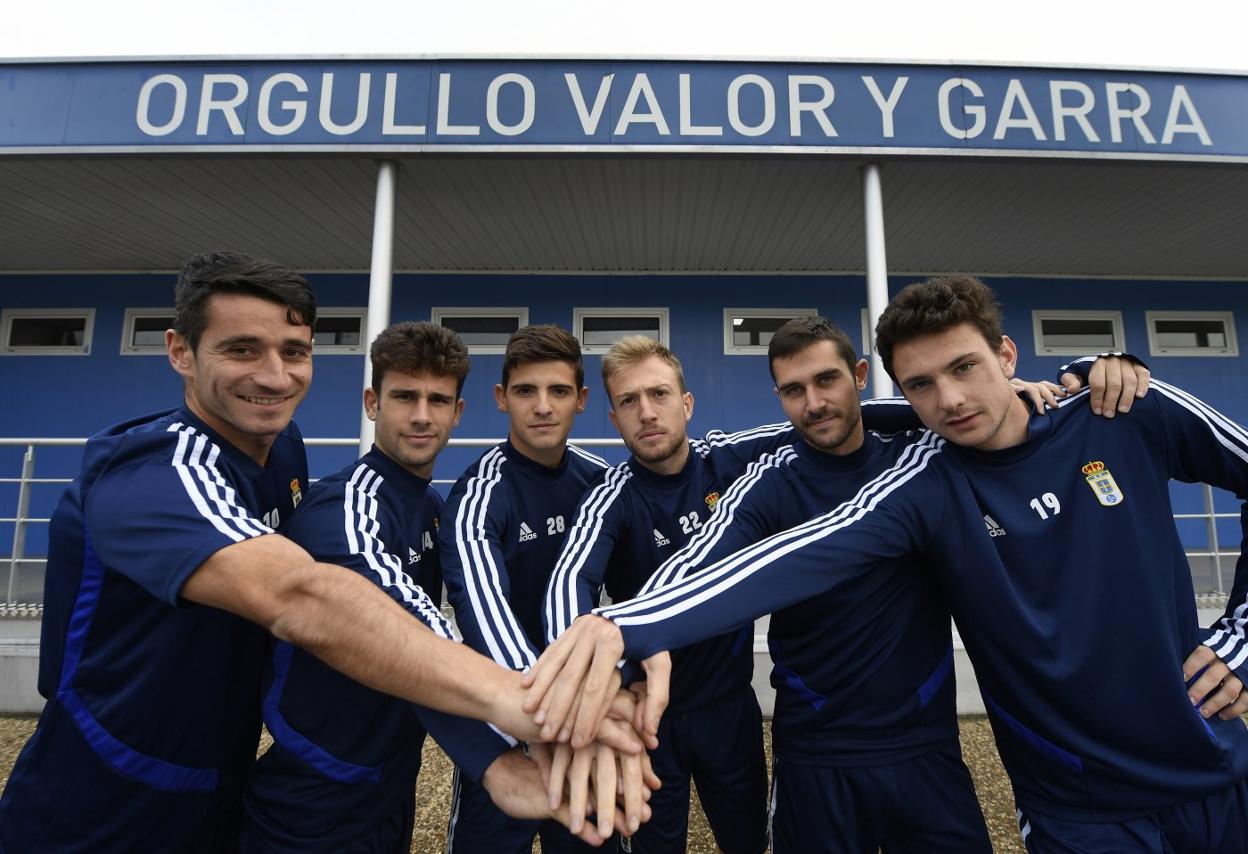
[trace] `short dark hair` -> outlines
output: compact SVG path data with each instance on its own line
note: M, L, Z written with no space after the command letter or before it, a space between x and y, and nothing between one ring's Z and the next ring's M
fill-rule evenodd
M502 374L502 386L507 388L511 372L521 364L546 361L563 361L574 368L576 379L576 386L578 390L584 385L584 368L580 345L575 336L553 324L526 325L511 335L505 349Z
M962 324L970 324L980 333L995 352L1000 348L1003 334L1001 305L989 287L972 275L958 274L930 278L922 282L911 284L894 296L882 314L876 326L876 348L889 375L896 381L893 365L893 356L896 346L918 337L942 332Z
M265 259L257 259L242 253L224 251L194 255L187 260L179 273L175 289L175 306L173 329L187 340L194 352L207 325L208 303L213 295L221 293L239 293L286 306L288 323L315 327L316 315L316 301L309 284L303 276Z
M395 323L385 329L372 342L369 350L372 367L372 388L379 396L385 374L392 370L411 375L427 373L456 378L456 397L461 396L463 386L470 369L469 351L454 331L441 325L424 321Z
M775 378L774 365L776 360L791 357L819 341L827 340L832 342L852 372L858 360L856 352L847 334L831 321L820 316L810 316L791 319L776 331L768 346L769 369L774 383Z

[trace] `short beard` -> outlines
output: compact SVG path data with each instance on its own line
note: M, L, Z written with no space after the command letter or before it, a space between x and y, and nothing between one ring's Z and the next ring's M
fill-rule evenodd
M833 434L829 440L817 439L799 427L798 432L808 444L819 451L831 453L840 448L853 434L861 420L861 409L851 414L847 413L842 415L841 422L842 429Z
M669 460L679 452L682 445L687 444L687 436L672 436L672 441L668 445L644 451L640 448L628 448L634 457L642 462L654 465Z

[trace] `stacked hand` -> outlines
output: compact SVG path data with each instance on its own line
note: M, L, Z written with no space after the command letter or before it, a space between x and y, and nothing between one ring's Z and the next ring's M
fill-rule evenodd
M541 728L541 739L570 742L573 747L583 747L598 735L618 695L618 663L623 652L623 640L619 629L610 621L594 615L581 615L543 654L532 670L525 674L522 684L529 689L522 707ZM658 721L667 705L671 664L669 655L665 651L645 660L646 688L639 691L633 726L651 748L657 746Z
M1089 402L1095 414L1110 418L1116 413L1127 413L1135 400L1144 397L1149 387L1150 371L1141 364L1120 356L1104 356L1096 359L1089 370L1088 385L1090 389ZM1040 415L1046 407L1057 408L1059 400L1076 393L1083 387L1078 374L1068 372L1062 375L1062 386L1046 381L1032 382L1014 378L1009 382L1018 394L1026 395Z
M603 618L585 616L547 650L532 671L524 675L507 671L506 688L498 697L490 719L517 738L531 742L530 758L515 750L504 754L488 769L483 784L499 808L516 818L554 818L569 827L577 836L595 845L610 835L613 828L628 836L651 816L647 802L660 783L651 768L645 749L657 747L658 722L667 702L670 660L665 652L645 663L648 683L639 683L630 691L620 690L621 675L616 665L624 648L617 629ZM596 816L596 825L585 821L587 815Z

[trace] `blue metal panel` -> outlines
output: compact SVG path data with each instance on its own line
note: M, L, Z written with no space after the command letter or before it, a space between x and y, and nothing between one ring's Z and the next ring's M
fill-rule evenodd
M691 432L699 435L713 428L738 429L783 418L763 356L723 356L722 307L815 308L842 326L857 346L866 287L860 276L563 276L501 275L461 276L400 274L396 275L392 319L428 319L433 305L529 305L531 322L553 322L571 329L574 306L667 306L671 344L681 358L696 402ZM85 436L126 417L176 404L181 385L163 356L120 356L124 308L169 305L172 300L172 275L0 276L0 305L7 307L96 307L93 353L86 357L0 357L0 383L7 405L0 407L0 436ZM1240 423L1248 423L1248 401L1242 393L1247 357L1149 357L1145 311L1162 309L1234 311L1239 341L1248 341L1248 292L1238 283L999 278L990 281L1005 307L1006 327L1020 348L1020 374L1029 378L1052 378L1065 357L1035 355L1031 318L1032 309L1097 309L1123 312L1127 349L1145 358L1157 375L1187 389ZM317 356L312 389L296 416L306 436L351 436L357 430L362 391L363 355ZM502 437L507 431L507 417L494 406L493 387L501 378L501 355L477 355L465 387L466 410L457 434L466 437ZM573 437L614 437L600 380L600 356L585 357L589 404L573 430ZM361 306L368 295L365 275L311 275L321 306ZM42 449L37 470L45 476L76 471L77 449ZM313 476L334 470L354 458L354 447L310 449ZM440 459L435 476L453 479L481 450L452 448ZM1201 491L1180 485L1171 490L1178 512L1203 512ZM54 504L61 488L47 487L33 494L32 513L44 517ZM15 476L20 467L20 451L0 448L0 476ZM1205 543L1203 522L1180 523L1183 540L1195 548ZM1218 526L1224 548L1239 543L1238 524L1229 519ZM11 515L13 490L0 490L0 516ZM1237 512L1233 496L1218 494L1219 512ZM42 548L40 525L30 528L29 552ZM911 279L894 278L891 289L895 293ZM621 451L604 451L613 462L621 459Z

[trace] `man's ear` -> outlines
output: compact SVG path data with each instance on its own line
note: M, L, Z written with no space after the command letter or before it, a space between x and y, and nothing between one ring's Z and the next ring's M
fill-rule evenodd
M378 401L378 396L371 386L364 389L363 396L363 400L366 416L372 421L376 420Z
M855 386L860 393L865 390L867 384L869 372L869 362L864 358L860 358L854 367Z
M495 384L494 389L494 395L498 411L503 412L508 412L505 388L500 384Z
M1017 346L1008 335L1003 335L1000 347L997 354L1001 367L1003 373L1007 379L1013 378L1015 374L1017 366L1018 354Z
M185 379L190 379L194 375L195 355L187 339L172 329L167 329L165 333L165 342L169 361L173 369Z

